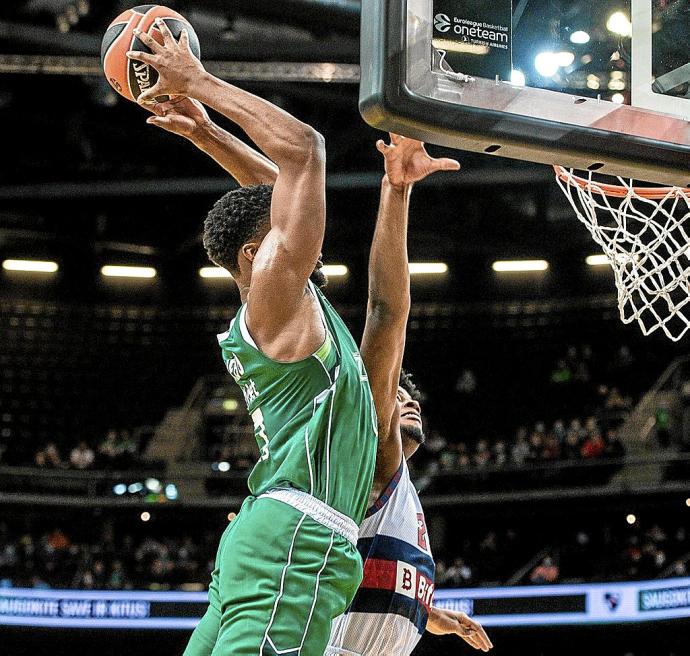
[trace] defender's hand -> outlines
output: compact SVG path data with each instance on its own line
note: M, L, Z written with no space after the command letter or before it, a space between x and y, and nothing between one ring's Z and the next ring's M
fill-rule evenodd
M433 608L429 618L427 629L429 632L437 635L456 634L475 649L487 652L494 647L482 626L464 613L445 609Z
M154 103L156 97L161 96L187 95L193 81L204 73L204 69L201 63L193 54L190 49L188 32L183 30L178 43L174 38L168 27L162 20L158 19L155 24L162 34L164 41L163 46L148 34L134 29L134 34L151 50L151 54L137 51L130 51L126 54L129 58L141 61L154 67L160 76L155 85L141 94L137 100L140 103Z
M213 124L204 107L198 100L181 96L170 98L169 101L147 106L155 115L148 118L147 123L161 128L167 131L192 140Z
M386 174L390 183L397 188L403 188L421 180L433 173L439 171L456 171L460 169L460 164L456 160L445 158L436 159L429 156L422 142L390 133L391 144L387 146L383 140L379 140L376 145L384 157Z

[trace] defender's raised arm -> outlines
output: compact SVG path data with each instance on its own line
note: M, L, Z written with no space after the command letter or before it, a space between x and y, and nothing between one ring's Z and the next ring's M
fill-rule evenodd
M399 432L393 424L399 420L397 409L397 394L405 343L406 329L410 306L410 288L407 243L407 234L410 196L413 184L438 171L459 170L459 162L448 159L432 159L426 152L421 142L391 134L391 145L377 142L377 148L384 156L386 174L382 182L381 198L376 228L371 249L369 267L369 294L366 323L361 348L362 357L367 369L379 420L379 452L377 460L377 479L380 475L384 478L399 466L401 455Z

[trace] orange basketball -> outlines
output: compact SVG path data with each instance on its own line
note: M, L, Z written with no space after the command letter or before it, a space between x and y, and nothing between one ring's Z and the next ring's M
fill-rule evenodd
M158 72L147 64L129 59L125 54L131 50L150 53L149 48L139 39L134 36L133 30L137 28L153 37L158 43L163 43L162 33L154 26L155 19L162 19L170 30L175 39L179 39L183 29L188 30L190 49L196 57L200 57L199 40L192 26L177 12L161 5L139 5L120 14L109 26L102 40L101 53L101 60L106 77L113 88L127 99L135 102L139 95L153 86L158 81Z

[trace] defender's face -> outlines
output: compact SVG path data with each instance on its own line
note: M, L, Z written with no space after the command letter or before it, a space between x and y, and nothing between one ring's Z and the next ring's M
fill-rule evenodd
M423 427L420 404L416 400L412 399L407 391L399 386L397 396L400 413L400 423L401 429L410 428L421 431Z

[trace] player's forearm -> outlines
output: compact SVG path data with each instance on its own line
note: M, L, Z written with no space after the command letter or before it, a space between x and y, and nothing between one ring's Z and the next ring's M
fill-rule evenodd
M436 607L432 606L429 611L426 628L427 631L435 635L442 635L446 633L442 624L442 611Z
M406 324L410 307L410 287L407 245L407 232L411 187L396 188L391 185L386 177L384 177L376 227L370 254L369 267L369 313L388 323Z
M274 184L278 174L278 168L272 161L217 125L211 122L189 139L201 150L207 154L232 176L242 186L261 184Z
M325 158L323 138L312 128L271 103L209 74L205 73L194 81L189 94L233 121L242 128L263 153L280 168L305 162L313 158Z
M456 612L447 610L432 606L429 611L426 629L429 633L436 635L447 635L455 632L458 625L458 620L461 614Z

